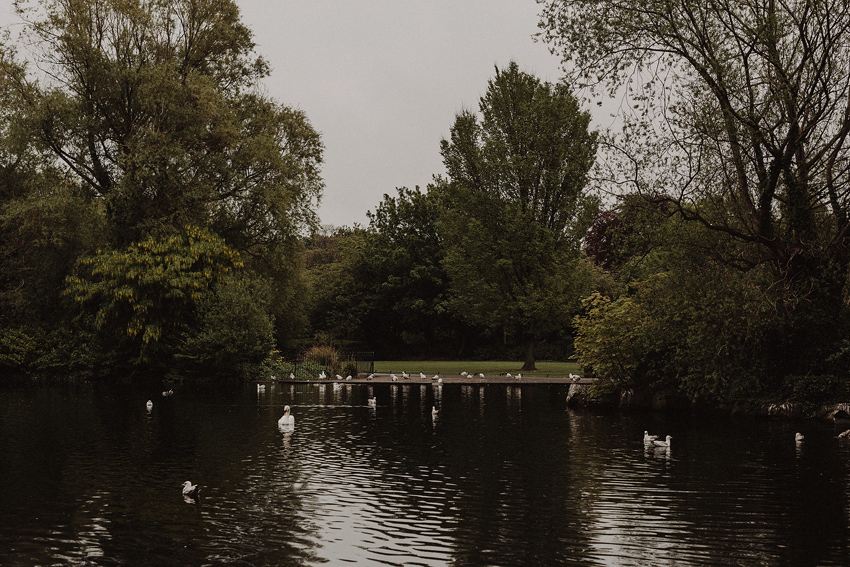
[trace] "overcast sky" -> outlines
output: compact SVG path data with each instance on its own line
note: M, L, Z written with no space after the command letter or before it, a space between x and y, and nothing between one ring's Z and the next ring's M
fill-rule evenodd
M258 52L270 61L273 73L266 81L270 95L282 103L301 108L321 134L326 148L323 175L327 187L319 211L323 223L337 225L367 224L366 211L375 209L385 194L395 195L395 187L423 187L444 170L439 152L440 139L447 137L456 113L463 108L476 108L496 65L501 68L514 59L523 70L534 73L545 80L556 81L561 77L558 58L550 54L546 46L531 39L537 30L538 6L534 0L359 0L355 1L323 0L295 1L237 0L243 12L243 21L254 31Z
M514 59L522 69L554 83L561 77L558 58L550 54L546 46L531 39L537 30L539 7L534 0L237 0L244 22L254 31L257 52L269 61L273 74L264 81L269 95L279 102L303 110L322 137L326 148L323 175L326 187L319 211L322 223L336 225L367 224L366 211L375 209L385 194L395 195L395 187L423 187L444 170L439 152L440 139L447 137L456 113L464 108L476 108L496 65L502 68ZM4 16L9 17L11 9L8 2Z

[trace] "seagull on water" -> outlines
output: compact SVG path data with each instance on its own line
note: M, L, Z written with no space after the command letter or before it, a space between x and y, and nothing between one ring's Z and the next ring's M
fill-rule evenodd
M671 448L671 444L672 436L668 435L667 435L665 441L661 441L656 439L652 441L653 445L657 447Z
M377 398L375 397L373 397L368 399L368 405L371 407L376 407L377 405Z
M148 412L149 412L152 410L153 404L151 400L148 400L146 403L146 407Z
M391 374L391 378L393 382L398 381L398 377L394 374Z
M422 372L420 372L420 379L424 379L423 380L427 378L425 374Z
M403 370L402 375L401 373L403 379L409 379L409 374L404 371Z
M804 435L798 432L795 435L795 441L797 442L801 442L805 439Z
M659 437L656 435L649 435L647 431L644 431L644 443L647 444L651 444Z
M432 418L436 419L437 418L439 413L435 406L432 406L432 410L431 415L432 413Z
M183 483L182 493L185 498L195 498L199 496L200 489L199 485L194 485L188 480Z

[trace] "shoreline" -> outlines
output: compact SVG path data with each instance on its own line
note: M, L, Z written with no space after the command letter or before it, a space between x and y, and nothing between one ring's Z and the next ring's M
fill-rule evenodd
M526 376L521 377L501 375L493 375L482 378L478 376L446 375L438 375L443 384L475 385L479 384L499 384L504 385L508 384L519 385L526 384L530 385L539 384L561 384L565 385L578 384L592 384L596 380L592 378L548 377ZM318 379L274 379L266 382L271 382L283 384L326 384L330 383L365 384L385 383L402 385L409 384L414 385L441 384L430 376L423 379L417 375L405 379L398 375L396 381L392 381L392 373L381 373L373 374L371 379L365 376L353 377L349 380L341 380L334 378ZM263 383L261 380L256 383Z

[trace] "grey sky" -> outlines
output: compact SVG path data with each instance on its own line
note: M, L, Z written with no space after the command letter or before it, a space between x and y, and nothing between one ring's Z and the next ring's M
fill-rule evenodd
M534 0L360 0L319 0L299 1L237 0L243 12L243 21L254 31L258 53L268 59L274 71L266 83L270 95L280 102L303 109L322 136L326 147L323 171L326 188L319 212L323 223L338 225L367 224L366 211L375 209L384 194L394 195L396 186L425 186L435 174L444 173L438 145L442 137L447 137L455 115L461 108L476 108L496 65L504 67L513 59L525 70L553 82L561 77L557 57L550 55L545 45L533 42L532 35L537 31L538 7Z

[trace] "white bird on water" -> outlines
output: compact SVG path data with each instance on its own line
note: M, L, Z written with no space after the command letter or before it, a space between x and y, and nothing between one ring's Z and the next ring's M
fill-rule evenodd
M322 380L326 379L326 375L324 371L323 371L319 374L318 378L321 380Z
M671 448L671 444L672 436L668 435L667 435L665 441L660 441L656 439L652 441L653 445L657 447Z
M182 493L185 498L195 498L199 496L200 489L199 485L194 485L188 480L183 483Z
M432 379L433 380L440 380L439 374L435 374Z
M427 378L425 374L422 372L420 372L420 379L424 379L423 380Z
M294 417L290 412L290 406L286 405L284 408L284 413L282 417L278 421L279 426L294 426L295 422Z
M152 410L153 404L151 400L148 400L146 403L146 407L148 412L149 412Z
M435 406L432 406L432 418L436 419L437 418L439 413Z
M257 391L260 393L264 393L265 391L265 384L258 384L257 387Z
M644 443L647 444L651 444L659 437L656 435L649 435L647 431L644 431Z
M805 439L804 435L798 432L795 435L795 441L797 442L801 442Z
M518 375L517 373L516 379L519 380L522 378L522 374L520 372Z
M373 397L368 399L368 405L371 407L376 407L377 405L377 398L375 397Z
M394 374L391 374L391 378L393 382L398 381L398 377Z
M409 374L404 371L403 370L402 375L401 373L403 379L409 379Z

